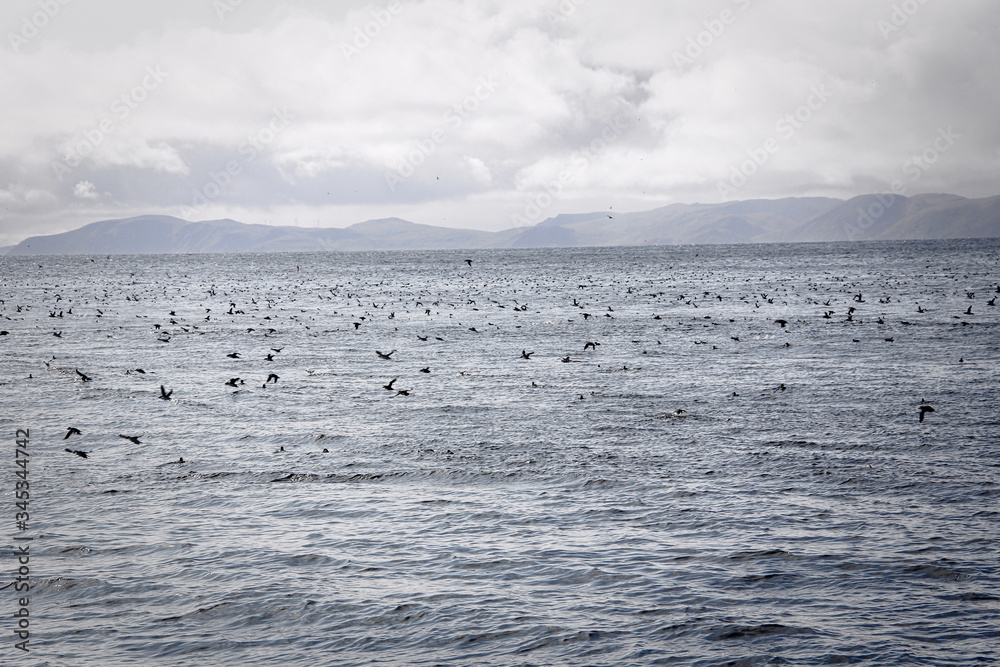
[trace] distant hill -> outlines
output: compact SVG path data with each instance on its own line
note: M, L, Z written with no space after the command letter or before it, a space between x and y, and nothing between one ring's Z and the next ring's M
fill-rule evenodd
M971 238L1000 238L1000 197L973 200L947 194L925 194L909 197L882 195L863 195L846 201L832 198L794 198L738 201L714 204L674 204L643 212L619 213L613 211L558 215L531 226L495 232L448 228L418 224L395 218L371 220L343 228L310 228L248 224L226 219L191 223L171 216L150 215L96 222L66 233L32 237L5 249L8 255L196 253L351 250L402 250L647 245Z

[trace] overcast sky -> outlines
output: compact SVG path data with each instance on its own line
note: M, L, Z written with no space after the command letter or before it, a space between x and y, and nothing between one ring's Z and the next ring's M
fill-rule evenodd
M994 0L705 0L612 2L600 0L401 0L366 2L231 0L5 0L0 11L0 246L104 219L159 212L194 220L228 217L242 221L336 227L393 215L426 224L495 230L537 222L556 213L643 210L671 203L820 195L844 198L901 187L906 194L943 191L974 198L1000 194L1000 4Z

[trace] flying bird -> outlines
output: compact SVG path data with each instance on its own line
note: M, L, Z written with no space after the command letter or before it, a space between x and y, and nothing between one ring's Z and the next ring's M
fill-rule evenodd
M396 352L396 350L394 349L387 353L383 353L377 350L375 351L376 353L381 359L386 360L390 360L392 354Z
M923 422L925 414L935 412L934 408L929 405L921 405L919 408L919 422Z
M161 393L160 398L164 400L170 400L173 390L167 391L164 385L160 384Z
M119 437L130 441L135 444L142 444L139 438L141 436L131 436L119 434Z
M73 450L66 448L64 451L74 454L83 458L88 458L88 452L81 451L77 450Z
M63 439L68 439L72 435L82 435L81 431L74 427L68 427L67 432Z
M82 382L87 382L91 381L91 378L77 369L75 369L76 374L80 376Z

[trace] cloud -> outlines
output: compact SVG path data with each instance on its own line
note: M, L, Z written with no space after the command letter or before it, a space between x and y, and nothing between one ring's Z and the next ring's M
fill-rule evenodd
M74 196L81 199L90 199L95 200L99 198L98 194L93 183L89 181L79 181L74 187Z
M170 10L97 0L86 11L71 2L16 53L0 49L0 86L6 93L0 135L0 178L19 185L3 225L34 225L27 212L64 207L75 215L179 211L235 160L240 170L212 201L212 211L239 210L253 221L287 217L312 207L340 225L358 221L347 216L417 215L421 222L503 228L525 202L586 156L588 164L561 187L559 211L585 210L615 200L618 209L650 207L674 201L719 201L718 185L772 137L781 145L740 189L739 198L815 194L847 197L890 185L906 160L948 125L963 138L927 172L920 185L970 196L992 195L1000 172L999 88L993 83L1000 55L992 30L1000 11L985 0L932 3L857 0L804 5L747 0L612 3L572 0L518 2L439 0L327 3L297 0L273 8L241 2L220 17L209 3L181 0ZM818 85L832 94L791 137L780 132L779 122L803 106ZM627 127L597 156L591 143L614 121ZM262 145L277 109L288 111L290 122ZM83 180L106 195L100 202L75 190ZM15 12L0 23L14 31L23 17ZM29 206L26 191L50 193ZM901 19L893 7L919 7Z

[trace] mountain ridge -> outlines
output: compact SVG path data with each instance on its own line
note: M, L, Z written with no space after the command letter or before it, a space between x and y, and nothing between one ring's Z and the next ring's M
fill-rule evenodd
M967 238L1000 238L1000 196L972 200L940 192L908 196L885 194L859 195L848 200L820 197L745 200L711 204L672 204L645 211L618 213L614 211L556 215L529 227L512 228L495 232L434 226L393 218L367 220L342 228L313 228L251 224L225 219L191 222L167 215L146 215L98 221L65 233L31 237L4 249L6 255L87 254L152 254L245 252L460 249L841 241Z

